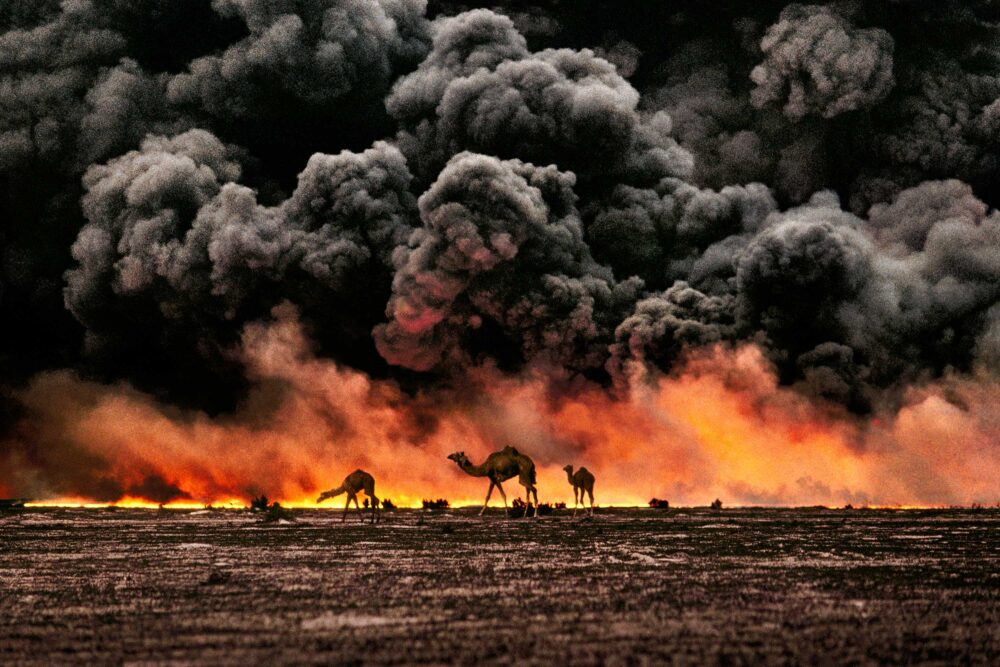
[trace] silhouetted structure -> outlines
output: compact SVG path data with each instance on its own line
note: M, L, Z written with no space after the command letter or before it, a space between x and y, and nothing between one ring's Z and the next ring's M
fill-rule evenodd
M252 498L250 504L250 510L263 512L267 511L269 504L269 499L264 493L261 496Z
M263 513L262 521L267 522L276 522L282 520L291 521L295 521L294 515L287 509L283 507L276 501L271 503L266 495L262 494L261 496L252 498L250 504L250 510L253 512L259 512Z
M652 498L648 503L651 508L656 509L669 509L670 505L668 500L656 498Z
M526 502L519 497L513 500L507 514L509 518L513 518L515 519L524 517L527 513L527 510L529 506Z
M289 510L283 507L279 502L275 501L264 511L263 522L295 521L296 520L294 514Z

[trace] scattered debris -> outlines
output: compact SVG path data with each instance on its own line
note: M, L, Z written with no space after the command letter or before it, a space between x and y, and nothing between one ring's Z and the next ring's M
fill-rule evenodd
M537 508L537 513L542 516L550 515L554 510L558 508L558 504L555 506L550 503L540 503ZM562 505L562 509L565 509L565 503L558 503Z
M441 510L450 508L450 502L446 499L440 498L435 500L423 499L422 502L423 509L428 510Z
M541 516L551 514L555 508L551 503L540 503L534 511L535 506L524 501L519 497L513 500L508 511L509 518L519 518L538 515ZM562 507L565 508L565 503L562 503Z
M274 502L269 506L264 514L263 521L266 522L279 522L283 521L290 522L296 520L294 514L289 510L281 506L279 502Z
M520 518L524 516L533 516L535 511L531 511L534 506L518 497L514 499L508 511L508 515L512 518ZM557 509L567 509L566 502L553 503L539 503L536 509L537 514L541 516L550 515Z
M224 573L214 569L207 578L207 579L202 582L202 585L212 586L225 584L230 580L231 574L229 573Z
M397 509L395 505L390 499L386 498L381 501L382 507L385 510L394 510Z
M670 505L668 500L656 498L652 498L648 503L651 508L656 509L669 509Z
M23 509L29 500L24 498L11 498L9 499L0 499L0 510L17 509Z
M521 518L525 516L529 505L519 497L513 500L510 507L507 512L508 518Z
M252 499L249 507L250 511L263 513L262 521L267 522L291 522L296 520L294 514L289 510L281 506L279 502L269 503L269 498L263 494Z
M252 498L249 508L252 511L266 512L269 507L269 498L263 494L261 496Z

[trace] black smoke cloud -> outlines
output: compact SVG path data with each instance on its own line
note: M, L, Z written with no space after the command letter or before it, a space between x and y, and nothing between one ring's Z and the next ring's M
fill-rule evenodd
M100 363L137 364L134 370L185 383L197 362L208 362L208 369L228 367L227 352L245 322L264 317L278 303L291 300L312 317L321 340L332 349L331 355L349 361L359 342L347 339L366 334L382 309L358 302L357 287L387 290L393 253L408 240L416 224L415 199L409 190L411 175L399 150L381 141L360 154L314 155L303 170L290 197L277 206L261 205L254 191L238 183L241 173L239 153L205 130L195 129L170 138L149 135L136 150L90 169L84 175L83 213L87 221L70 251L78 265L66 273L65 304L84 328L84 355ZM169 367L149 369L150 358L169 359Z
M550 49L532 54L509 18L482 9L439 21L430 54L415 72L399 80L385 102L390 112L403 128L398 135L399 144L420 177L431 179L456 152L469 151L545 164L552 162L575 173L585 192L607 181L650 184L669 176L681 176L690 171L690 158L669 135L670 121L664 113L645 115L638 112L639 93L606 61L590 50Z
M611 270L594 261L583 238L583 227L575 206L574 177L551 166L539 167L517 160L503 161L490 156L462 152L452 159L418 203L423 225L396 254L396 271L387 310L389 323L375 328L375 340L381 354L392 364L426 371L446 361L466 363L464 339L477 337L475 332L485 326L501 346L519 348L525 361L541 356L567 367L584 370L603 364L610 333L640 294L642 281L634 277L616 283Z
M751 92L751 103L758 108L774 103L780 104L785 115L794 121L810 114L818 114L828 119L861 108L870 107L885 99L895 84L893 73L893 59L894 41L888 32L880 28L858 29L831 8L819 5L802 6L792 4L782 11L776 23L769 27L760 44L764 57L763 62L753 69L750 76L756 87Z
M532 365L610 385L635 378L637 368L669 372L690 350L709 345L759 345L786 385L860 413L895 404L914 383L1000 365L998 133L1000 126L1000 13L989 2L748 3L586 3L513 2L489 8L418 0L187 0L10 2L0 9L0 314L0 364L5 396L44 369L70 369L98 382L125 381L169 403L230 412L247 389L237 347L241 330L286 301L296 306L319 354L373 376L397 378L407 389L460 380L465 368L488 363L513 373ZM5 401L6 420L17 420L17 404Z
M210 5L221 16L240 24L248 34L223 49L191 60L184 71L171 75L164 85L168 103L190 115L200 125L204 125L253 150L267 175L285 184L311 153L322 150L336 152L343 148L361 149L392 131L382 100L396 77L414 67L426 55L429 39L424 0L349 0L331 1L215 0Z

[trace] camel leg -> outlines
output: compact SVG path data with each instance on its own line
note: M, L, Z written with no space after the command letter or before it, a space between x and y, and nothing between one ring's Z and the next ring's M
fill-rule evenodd
M532 486L530 490L534 497L534 518L538 519L540 515L539 512L539 501L536 487Z
M528 516L528 510L531 506L532 502L531 487L523 484L525 491L525 504L524 517L527 518Z
M574 511L572 516L574 517L576 516L579 503L579 496L577 487L573 486L574 494Z
M501 485L498 482L496 485L502 497L504 503L505 511L505 516L509 517L509 510L506 495Z
M348 493L347 499L342 517L342 523L346 522L348 512L351 501L352 495Z
M373 495L371 496L372 504L372 524L377 523L380 519L380 510L378 509L379 503L379 499Z
M363 524L365 521L364 513L360 505L357 495L354 496L354 501L359 518L359 521Z
M587 490L589 495L590 505L590 515L593 516L594 510L594 498L593 489L591 488ZM581 501L583 495L581 490Z
M494 486L495 486L495 482L491 481L490 487L489 487L484 504L478 516L482 516L485 512L487 508L489 500L492 494Z

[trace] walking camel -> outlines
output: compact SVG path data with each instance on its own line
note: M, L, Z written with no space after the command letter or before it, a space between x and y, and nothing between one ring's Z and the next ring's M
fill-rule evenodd
M504 502L505 512L509 514L506 495L501 483L517 476L521 485L526 488L526 500L530 505L533 494L535 507L534 517L538 518L538 497L535 485L536 479L534 462L513 447L507 446L503 450L490 454L484 463L477 466L472 464L464 452L457 452L446 457L456 462L463 471L472 476L489 478L490 485L480 516L485 512L494 487L499 490Z
M588 470L584 467L579 468L574 474L572 465L568 465L563 468L567 474L569 483L573 486L574 492L574 511L573 516L575 516L577 511L578 505L582 504L584 500L584 491L589 495L590 503L590 508L589 513L593 516L594 504L594 498L593 489L595 480L595 476Z
M362 523L364 517L356 495L362 490L371 502L372 514L372 523L375 523L379 515L378 511L379 501L374 492L375 481L372 475L362 470L358 469L348 475L344 480L342 485L336 488L322 492L317 499L317 504L344 493L347 493L347 500L341 522L345 522L352 499L357 507Z

